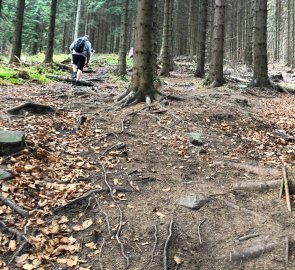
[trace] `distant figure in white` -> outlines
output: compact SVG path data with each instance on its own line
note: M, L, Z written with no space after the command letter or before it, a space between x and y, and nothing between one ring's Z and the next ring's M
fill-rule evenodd
M129 58L133 58L133 47L131 47L128 53Z

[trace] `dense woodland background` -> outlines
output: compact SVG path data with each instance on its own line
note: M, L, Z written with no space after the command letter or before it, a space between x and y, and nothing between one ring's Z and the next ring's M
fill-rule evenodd
M68 53L68 47L76 34L81 35L88 34L97 53L116 53L119 51L120 29L123 0L77 0L75 1L57 1L57 8L54 44L54 53ZM9 55L12 47L17 7L21 2L25 3L25 7L22 40L22 52L33 55L47 50L47 43L49 31L50 12L52 1L48 0L29 0L25 1L1 0L1 20L0 51L2 55ZM268 0L268 57L269 63L279 62L285 64L294 65L295 9L295 0ZM251 64L251 51L253 31L253 0L226 0L225 30L225 60ZM198 31L200 24L200 6L201 0L173 0L173 55L196 55L197 46L200 35ZM136 5L136 1L129 0L129 4L127 49L134 46L134 37ZM212 32L214 1L208 0L207 27L207 48L210 48ZM159 0L157 4L159 12L157 21L158 29L162 29L164 20L164 0ZM162 31L158 31L158 42L162 41ZM75 22L77 17L79 24ZM206 50L210 55L210 50Z

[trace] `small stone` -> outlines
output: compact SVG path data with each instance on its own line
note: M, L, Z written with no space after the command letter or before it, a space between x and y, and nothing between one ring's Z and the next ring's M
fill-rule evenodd
M179 199L178 204L182 206L186 207L193 210L197 210L204 206L205 204L209 202L209 198L202 195L188 195L190 196L183 197Z
M241 105L242 107L249 106L249 101L246 99L241 98L237 98L236 97L235 102Z
M203 145L203 141L202 134L200 133L190 133L189 136L190 143L192 143L194 145L198 146Z
M5 181L13 179L13 175L9 172L8 171L0 170L0 180L4 180Z
M0 130L0 155L10 155L16 153L20 151L24 148L25 144L25 136L24 132L18 131L14 131Z

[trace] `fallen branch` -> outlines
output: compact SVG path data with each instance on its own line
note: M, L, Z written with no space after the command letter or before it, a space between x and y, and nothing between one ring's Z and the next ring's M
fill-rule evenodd
M147 269L150 269L152 263L154 258L154 254L158 241L158 230L156 225L153 227L155 228L154 237L155 241L154 242L153 248L151 254L151 258L147 267Z
M8 206L13 209L13 210L24 218L28 218L29 216L29 212L25 210L19 206L14 203L14 202L9 199L3 197L1 193L0 194L0 201L4 204Z
M291 202L290 197L289 186L288 181L287 170L285 166L284 166L282 170L283 170L284 186L286 200L287 206L288 211L291 212L292 212Z
M235 190L256 191L259 192L264 192L273 188L276 188L280 186L281 181L279 180L272 180L270 181L258 181L244 182L233 184L232 188Z
M169 231L168 236L165 243L163 254L163 260L164 270L168 270L168 263L167 265L168 260L167 256L168 252L168 247L170 240L172 236L173 230L173 216L172 216L169 226Z
M254 238L259 236L261 235L257 233L253 233L253 234L246 235L239 238L238 240L241 241L250 240L248 239Z
M206 217L198 226L198 231L199 243L202 244L202 241L200 233L200 228L202 224L206 221Z
M57 81L65 82L70 83L74 82L73 81L73 80L69 78L59 77L61 76L50 75L45 76L49 79ZM81 85L82 86L86 86L91 87L95 85L91 82L89 82L82 80L80 81Z
M267 252L271 251L275 248L276 244L277 243L269 243L267 244L263 242L253 246L246 248L242 250L231 253L230 254L230 261L237 261L246 260L252 258L256 258Z

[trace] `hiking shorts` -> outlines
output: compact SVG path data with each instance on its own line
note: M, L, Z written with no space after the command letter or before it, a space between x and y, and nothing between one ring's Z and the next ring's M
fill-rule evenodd
M83 71L84 66L86 61L86 58L82 55L78 55L74 54L72 55L73 57L73 64L76 65L77 65L78 69L82 71Z

